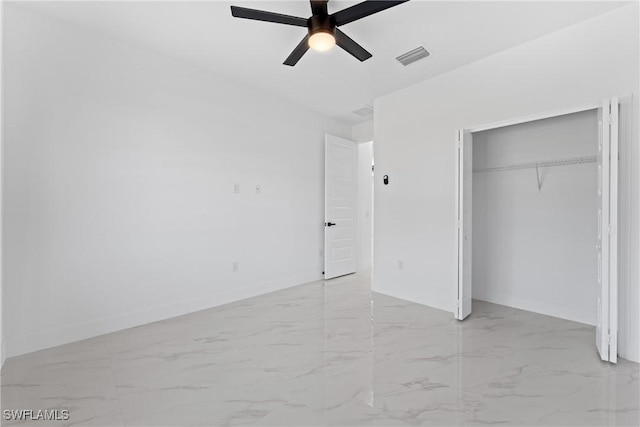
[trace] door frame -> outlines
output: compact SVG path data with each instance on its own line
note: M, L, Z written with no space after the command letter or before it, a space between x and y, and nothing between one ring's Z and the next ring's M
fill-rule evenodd
M456 166L456 249L456 258L458 262L456 288L456 301L454 315L457 320L462 320L466 317L461 310L462 306L461 292L463 288L462 277L461 253L463 241L460 237L463 232L460 209L462 205L461 183L463 178L462 170L460 163L460 147L464 135L489 130L571 114L592 110L600 110L610 102L614 100L619 109L621 97L610 97L600 101L576 106L542 112L475 126L457 129L455 134ZM620 195L618 189L620 177L615 181L617 198L611 202L612 215L616 216L614 221L616 232L611 239L611 244L615 245L612 258L616 267L611 269L613 276L608 285L610 300L618 304L618 272L620 261L618 254L618 241L617 232L619 228L618 219L619 214L618 209ZM602 355L603 360L617 363L617 340L616 336L619 331L618 312L617 308L607 322L610 329L609 350L606 358ZM615 134L616 149L619 154L619 130L618 126L611 128L612 138ZM619 174L619 165L616 161L611 173ZM618 112L615 112L615 122L611 121L612 124L618 125ZM611 116L614 114L606 112ZM468 288L472 289L470 283Z

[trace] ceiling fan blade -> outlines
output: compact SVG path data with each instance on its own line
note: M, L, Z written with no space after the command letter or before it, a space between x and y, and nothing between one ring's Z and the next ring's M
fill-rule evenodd
M310 0L312 13L314 15L326 15L328 14L327 10L327 6L328 0Z
M231 12L234 17L270 22L303 27L307 27L307 19L293 16L270 12L234 6L231 6Z
M368 0L337 12L332 15L335 19L336 26L341 26L368 16L403 3L409 0L389 1Z
M342 48L350 54L362 62L372 57L372 54L370 53L340 30L337 27L335 30L336 44Z
M294 66L301 58L305 54L309 48L308 43L309 35L306 35L302 40L296 47L283 63L285 65Z

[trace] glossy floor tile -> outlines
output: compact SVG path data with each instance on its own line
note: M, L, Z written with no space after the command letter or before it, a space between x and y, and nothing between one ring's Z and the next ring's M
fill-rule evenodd
M3 421L3 425L177 426L233 426L240 425L283 426L363 425L380 426L428 425L640 425L640 365L621 360L616 366L601 362L595 352L594 327L475 300L472 316L463 322L454 321L452 314L371 292L368 275L353 275L324 282L312 283L175 318L7 360L2 371L1 409L69 409L69 420L46 423Z

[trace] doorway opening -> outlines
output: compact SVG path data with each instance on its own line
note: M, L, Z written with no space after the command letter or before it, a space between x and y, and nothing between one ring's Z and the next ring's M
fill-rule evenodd
M366 271L372 269L373 247L373 176L374 172L373 141L358 143L358 200L357 204L358 208L358 246L357 250L358 256L357 271Z

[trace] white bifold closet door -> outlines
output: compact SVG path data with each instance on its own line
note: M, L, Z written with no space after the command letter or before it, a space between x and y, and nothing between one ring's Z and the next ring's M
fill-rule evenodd
M599 129L598 158L597 166L598 170L598 238L597 242L598 260L598 288L596 338L596 345L602 360L617 363L618 303L618 229L617 224L618 216L618 98L604 100L602 108L598 112Z
M324 278L328 279L356 272L357 218L357 148L355 142L327 134L325 138L325 225Z
M457 190L458 194L456 207L457 217L458 272L458 288L457 305L455 315L455 319L462 320L470 314L472 309L472 195L473 167L472 134L459 129L457 136Z

